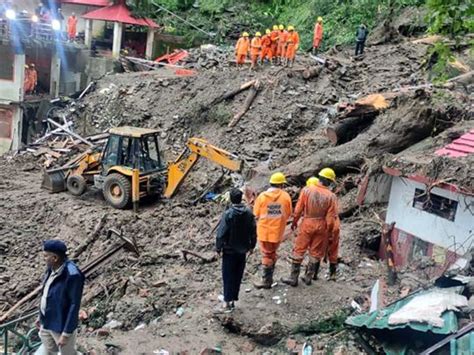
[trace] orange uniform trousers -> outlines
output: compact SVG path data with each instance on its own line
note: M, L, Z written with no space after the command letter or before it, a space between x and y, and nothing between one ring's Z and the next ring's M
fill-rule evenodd
M263 241L259 241L260 253L261 251L262 257L262 264L266 266L272 266L276 263L277 259L277 251L279 247L280 243L276 243Z
M302 263L306 252L309 251L310 259L313 262L321 261L325 255L328 243L328 233L325 219L315 218L304 218L301 224L294 244L293 253L293 259L295 263Z
M272 53L271 47L263 47L262 49L261 56L261 60L265 59L266 58L270 60L272 60L273 56L273 51Z
M260 56L260 52L255 52L251 53L251 61L252 65L254 65L255 66Z
M334 230L331 237L329 238L328 242L327 253L327 257L329 261L329 263L334 264L338 263L339 242L340 238L340 222L339 218L336 218L334 228Z
M237 54L236 57L236 63L239 64L244 64L246 59L246 54Z
M286 54L286 58L289 60L294 60L294 59L296 55L296 44L292 43L288 43L287 45Z

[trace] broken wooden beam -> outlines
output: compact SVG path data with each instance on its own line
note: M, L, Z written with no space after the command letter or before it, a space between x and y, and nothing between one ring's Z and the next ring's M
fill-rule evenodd
M215 105L221 102L232 99L234 97L241 92L255 85L256 81L257 80L252 80L243 84L239 87L220 96L214 99L210 104L210 106Z
M77 139L89 145L89 146L93 146L95 145L84 138L77 134L71 131L67 126L68 125L61 125L49 118L46 120L55 126L59 129L63 131Z
M234 127L245 114L249 109L253 102L257 94L260 89L260 80L256 80L254 84L250 87L250 90L242 108L233 118L230 122L229 121L228 127Z

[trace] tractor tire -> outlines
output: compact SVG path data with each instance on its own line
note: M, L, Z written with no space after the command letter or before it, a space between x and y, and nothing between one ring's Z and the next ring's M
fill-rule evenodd
M72 175L67 178L66 187L70 194L75 195L73 196L78 196L82 195L85 191L87 186L86 180L82 176L78 175Z
M113 173L106 177L104 183L103 187L103 191L104 197L109 204L115 208L119 209L123 209L129 206L131 201L131 184L130 180L126 177L122 175L117 173Z

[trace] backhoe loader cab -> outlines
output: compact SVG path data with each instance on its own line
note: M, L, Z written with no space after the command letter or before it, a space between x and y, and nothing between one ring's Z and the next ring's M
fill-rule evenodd
M132 200L136 203L140 197L156 195L160 195L165 184L163 172L166 168L159 150L158 137L158 130L125 126L123 127L113 128L109 130L110 135L101 155L101 173L94 176L94 186L102 190L105 198L110 205L117 208L126 208Z

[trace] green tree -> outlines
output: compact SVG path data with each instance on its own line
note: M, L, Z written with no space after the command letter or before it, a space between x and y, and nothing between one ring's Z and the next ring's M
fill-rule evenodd
M436 61L433 67L436 81L444 81L448 78L447 69L449 62L454 60L451 44L454 40L454 49L458 48L461 42L466 39L466 35L474 32L474 2L471 0L427 0L426 5L429 12L427 17L427 21L429 25L428 33L442 35L448 39L448 41L441 40L436 43L431 50L431 55ZM470 46L472 53L474 46L474 41L471 39Z

